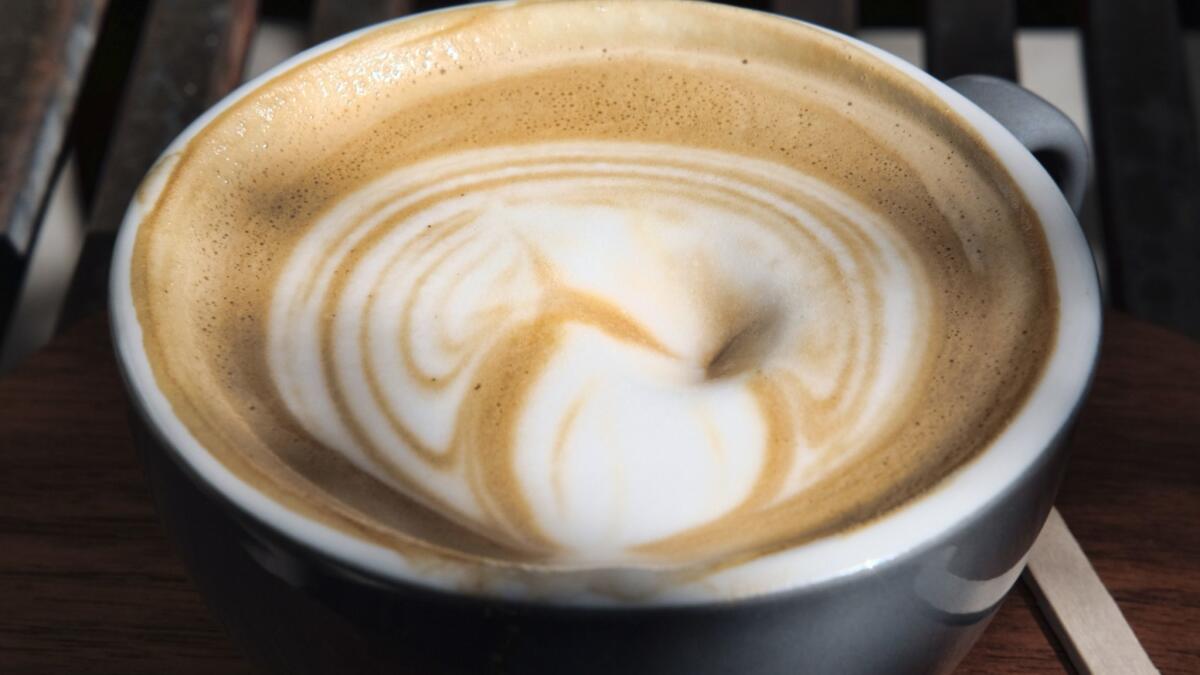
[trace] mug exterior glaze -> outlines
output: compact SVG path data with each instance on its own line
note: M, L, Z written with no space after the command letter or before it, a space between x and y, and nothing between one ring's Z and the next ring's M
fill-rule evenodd
M741 581L735 576L714 580L712 598L694 594L633 603L554 603L498 594L488 589L455 589L423 578L395 554L333 532L284 509L229 473L191 437L158 389L145 356L129 286L132 247L140 221L151 208L172 168L168 159L215 116L269 78L355 38L358 32L312 48L237 90L185 130L150 173L123 224L114 258L110 293L114 343L133 406L133 426L159 512L208 605L245 652L266 669L282 673L735 673L739 674L949 672L978 637L1024 567L1026 557L1050 509L1065 464L1064 439L1087 389L1099 345L1100 295L1090 250L1067 201L1022 140L1038 151L1027 123L1047 114L1026 94L979 101L1021 136L1020 140L968 98L897 58L846 36L839 36L936 95L988 144L1040 217L1055 266L1061 311L1055 344L1041 380L1010 425L991 446L928 493L861 528L754 561L736 573L771 580L771 586L740 595L729 591ZM1086 158L1076 137L1055 132L1051 149ZM1059 181L1071 190L1083 166ZM956 87L973 98L969 85Z

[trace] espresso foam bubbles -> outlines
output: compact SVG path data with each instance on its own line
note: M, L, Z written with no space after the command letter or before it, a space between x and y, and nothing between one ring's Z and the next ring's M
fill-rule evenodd
M382 28L274 78L229 108L187 145L135 243L132 278L135 303L156 380L189 430L225 467L293 510L414 559L563 571L615 566L695 573L855 527L925 491L989 444L1034 384L1054 333L1056 303L1048 255L1035 218L997 162L931 98L866 54L804 26L727 8L666 2L524 4L454 10Z

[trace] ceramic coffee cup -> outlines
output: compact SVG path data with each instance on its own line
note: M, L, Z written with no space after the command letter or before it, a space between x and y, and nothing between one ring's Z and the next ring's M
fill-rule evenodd
M849 534L810 542L785 561L764 558L764 575L772 565L790 565L784 585L745 597L599 604L516 598L423 582L419 574L392 574L376 552L286 509L223 468L187 431L158 387L147 358L129 284L135 234L161 192L162 171L153 171L125 218L112 264L111 313L117 355L133 405L136 436L160 513L202 595L242 649L260 665L279 673L798 673L944 672L953 668L977 638L1019 575L1053 501L1065 461L1064 440L1088 386L1098 349L1101 309L1094 263L1075 216L1087 174L1087 149L1078 131L1060 111L1014 84L988 77L962 77L944 84L889 54L845 36L837 36L925 89L981 137L1037 213L1055 265L1060 321L1042 377L1007 428L987 449L926 493ZM379 27L314 47L240 88L191 125L163 156L170 156L230 106L267 80Z

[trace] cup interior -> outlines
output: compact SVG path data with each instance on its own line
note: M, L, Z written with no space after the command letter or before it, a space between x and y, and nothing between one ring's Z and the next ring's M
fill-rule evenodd
M1100 327L1100 296L1091 252L1069 207L1044 168L1007 130L968 100L930 76L898 58L855 39L806 24L807 29L834 36L884 68L936 96L959 122L980 136L1010 175L1041 222L1055 270L1059 307L1056 337L1041 377L1007 427L979 455L926 492L866 525L718 571L691 585L684 584L659 593L618 598L589 592L567 580L561 587L539 595L548 602L572 604L627 603L649 605L702 603L811 587L862 573L906 558L937 543L1010 490L1047 451L1073 415L1084 395L1098 350ZM380 24L313 47L240 87L189 126L171 145L145 179L124 220L113 257L110 302L115 347L130 395L142 418L155 431L167 449L199 481L267 527L350 568L376 577L459 592L477 578L477 570L449 563L434 570L413 563L396 552L350 536L310 520L282 506L228 470L203 447L180 420L157 383L148 360L130 286L130 270L135 238L142 220L155 206L182 150L196 134L229 107L272 78L388 24ZM470 592L524 598L528 589L510 580ZM631 571L621 582L637 587L639 576ZM714 11L752 11L726 8Z

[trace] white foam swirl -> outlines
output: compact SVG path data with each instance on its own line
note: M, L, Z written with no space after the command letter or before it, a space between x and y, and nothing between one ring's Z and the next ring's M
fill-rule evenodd
M885 435L918 382L908 375L925 359L929 290L917 258L891 224L829 185L783 166L721 152L606 140L503 147L459 153L402 168L347 196L301 238L275 286L269 318L269 370L288 411L319 441L388 484L501 541L583 564L652 559L659 544L790 500Z

